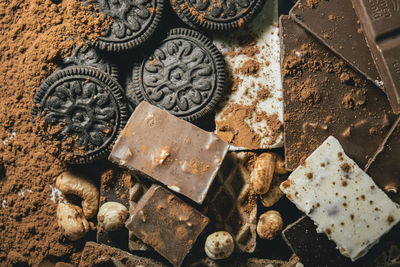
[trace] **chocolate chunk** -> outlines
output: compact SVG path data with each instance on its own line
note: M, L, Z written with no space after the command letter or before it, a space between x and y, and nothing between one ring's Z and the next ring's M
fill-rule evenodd
M399 162L400 148L400 116L399 118L385 141L382 146L378 151L376 156L370 167L368 168L367 172L374 180L377 185L383 190L395 201L400 204L400 166Z
M139 172L163 183L171 189L188 197L201 205L228 150L228 144L219 139L214 133L209 133L154 106L144 101L136 109L129 120L127 125L118 139L109 158L113 162L134 171Z
M390 233L382 238L378 244L363 258L354 262L340 254L334 242L329 240L325 234L317 233L317 229L312 220L306 216L304 216L295 222L289 225L283 230L282 235L283 238L287 244L300 259L304 266L323 266L328 267L351 266L398 266L400 259L400 242L399 244L400 225L398 225L392 229Z
M154 184L139 201L134 211L126 224L127 228L133 232L140 239L151 246L159 253L175 266L180 266L186 256L205 227L207 226L209 219L174 195L168 190Z
M335 136L341 143L347 155L356 161L358 165L362 168L371 160L375 152L386 136L396 117L393 113L385 95L382 91L353 70L346 63L320 43L290 18L281 16L282 56L282 67L284 102L284 126L286 165L289 170L293 170L319 146L330 135Z
M222 230L227 231L235 238L237 252L253 253L256 248L257 236L256 232L257 216L257 201L255 193L250 188L250 170L246 168L245 163L248 153L244 152L237 153L233 152L229 152L222 165L212 186L204 204L204 209L201 211L210 218L212 223L208 229L210 233Z
M282 235L285 241L295 254L299 257L301 262L306 266L353 266L351 260L341 255L337 249L335 243L329 240L325 234L320 234L316 232L316 227L311 219L306 216L304 216L297 221L290 225L289 225L283 230Z
M207 0L201 1L179 0L170 0L172 6L174 10L183 21L188 23L190 26L195 25L202 28L215 31L225 31L241 27L244 25L256 16L263 6L265 2L264 0L243 0L239 1L235 0Z
M293 256L287 261L270 259L251 257L249 257L244 254L235 254L227 259L223 260L212 260L208 257L194 261L189 261L187 266L192 267L224 267L228 266L235 267L289 267L304 266L302 265L295 265L300 262L297 256Z
M101 177L100 192L100 202L99 207L101 207L104 203L109 202L117 202L122 204L128 208L130 205L130 189L136 184L140 184L139 178L135 176L128 173L128 171L117 168L113 168L108 170L103 173ZM128 230L124 226L122 229L115 231L106 231L102 228L99 227L97 231L97 242L122 249L127 251L130 243ZM143 243L142 246L137 248L132 250L139 250L144 247Z
M94 0L89 2L95 4L99 11L111 18L111 23L104 34L98 38L98 40L93 44L100 49L115 52L135 48L141 45L151 37L159 26L164 7L164 0L150 0L146 1L136 0L112 1L108 0L102 1L98 0Z
M352 0L353 6L359 18L374 59L378 71L383 81L384 87L390 103L393 109L396 114L400 113L400 11L400 5L399 1L373 0Z
M83 46L78 46L74 48L71 55L63 59L62 63L59 67L59 69L64 69L71 66L88 66L93 67L102 71L114 77L114 78L118 78L118 70L116 66L105 59L105 57L101 55L99 51L88 45Z
M141 63L136 65L133 70L133 79L132 88L127 90L135 90L138 101L146 100L150 103L166 110L177 117L190 121L196 120L213 110L221 99L224 87L225 77L224 61L221 54L208 38L196 31L181 28L177 28L168 32L167 36L150 55L146 56Z
M32 111L33 116L39 115L43 116L46 124L56 125L61 127L61 132L56 136L62 140L69 138L73 139L74 145L71 149L71 154L70 162L81 164L90 162L107 157L112 144L125 125L127 120L127 112L128 108L125 99L122 94L123 89L112 77L100 71L90 67L70 67L64 70L56 72L49 76L35 93L34 102L37 106Z
M165 267L169 265L159 260L154 259L131 254L116 248L111 247L103 244L98 244L94 242L87 241L83 250L79 266L83 267L88 266L108 266L112 267L133 266L160 267Z
M358 22L358 18L351 4L351 1L335 0L325 1L321 0L313 1L316 3L312 8L306 3L310 2L306 0L301 0L293 7L290 13L291 17L298 23L321 41L353 67L366 77L377 85L383 88L380 77L377 71L368 46Z

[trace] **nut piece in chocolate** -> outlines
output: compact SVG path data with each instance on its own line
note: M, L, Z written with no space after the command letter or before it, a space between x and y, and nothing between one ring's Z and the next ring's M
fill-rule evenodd
M137 237L154 248L159 253L175 266L180 266L186 256L189 252L198 237L210 220L195 209L178 198L168 190L158 185L153 185L139 201L136 208L127 222L126 227Z
M172 190L182 194L201 204L205 197L214 178L218 171L227 152L229 145L218 138L215 134L207 132L156 107L146 102L142 102L136 109L129 120L127 125L118 139L113 149L109 159L113 162L129 169L146 175L166 185Z

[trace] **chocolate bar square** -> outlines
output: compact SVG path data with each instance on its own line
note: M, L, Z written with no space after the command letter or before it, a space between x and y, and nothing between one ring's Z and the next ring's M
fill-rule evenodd
M153 185L143 196L139 201L131 216L125 225L134 235L153 248L175 266L180 266L186 256L205 227L207 226L209 219L198 211L178 198L168 190L158 185Z
M170 189L186 196L198 203L202 203L228 150L229 145L220 139L213 133L209 133L146 102L142 102L136 109L130 118L127 125L119 137L110 155L109 159L113 162L129 169L146 175L164 184Z

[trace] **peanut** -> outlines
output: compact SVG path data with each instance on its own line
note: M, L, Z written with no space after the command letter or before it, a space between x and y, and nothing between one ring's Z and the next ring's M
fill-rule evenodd
M268 192L273 176L275 169L275 154L266 152L258 156L255 163L254 168L251 174L251 181L253 189L257 194L264 194Z
M287 172L285 165L285 161L284 160L280 155L276 154L275 153L276 157L275 172L277 174L286 174Z
M271 183L270 188L267 193L260 195L261 203L262 201L263 206L267 207L271 207L272 206L277 202L278 202L283 195L283 193L280 188L280 185L282 181L280 180L279 176L275 175L274 176Z

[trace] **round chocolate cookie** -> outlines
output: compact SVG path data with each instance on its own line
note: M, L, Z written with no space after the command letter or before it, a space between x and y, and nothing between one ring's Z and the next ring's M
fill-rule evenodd
M223 58L221 54L208 38L196 31L181 28L177 28L169 31L167 35L150 55L146 56L142 62L134 66L133 70L131 87L127 89L135 91L138 102L145 100L152 104L164 109L176 116L189 121L193 121L204 115L214 109L221 98L223 93L225 78L225 68Z
M103 50L116 52L133 48L138 47L150 38L157 28L158 28L163 11L164 5L163 0L100 0L92 1L101 12L112 19L111 23L104 34L98 38L94 45Z
M184 22L190 25L194 24L202 28L214 31L225 31L241 27L255 17L262 8L266 0L201 0L197 1L191 0L170 0L173 9Z
M84 46L79 46L74 48L71 55L63 59L62 63L59 67L59 69L64 69L71 66L88 66L96 68L114 77L114 78L118 78L118 71L117 66L107 61L99 52L99 51L92 47L87 45Z
M110 76L98 70L91 67L70 67L54 73L48 77L36 92L34 98L35 107L32 112L33 116L41 114L46 124L57 125L63 127L59 138L63 141L70 137L74 140L76 137L76 142L72 149L72 159L70 163L82 164L91 162L106 157L109 153L111 146L127 122L128 112L127 104L123 96L121 86Z

